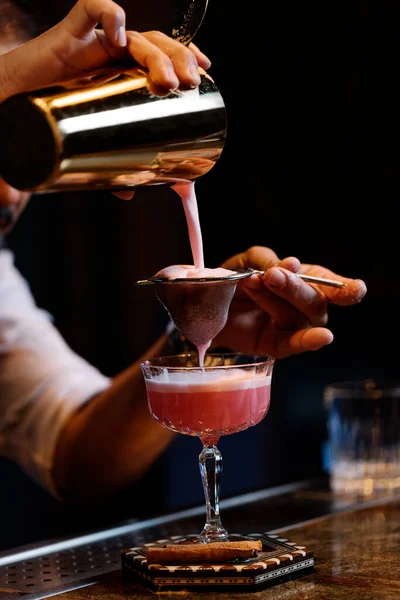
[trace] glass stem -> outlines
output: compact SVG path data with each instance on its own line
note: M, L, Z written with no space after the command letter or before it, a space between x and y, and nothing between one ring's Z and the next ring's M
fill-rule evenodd
M202 451L199 456L199 466L202 480L206 503L206 522L200 537L204 542L219 541L227 539L228 535L227 531L222 527L219 510L220 481L222 470L222 456L216 445L204 446Z

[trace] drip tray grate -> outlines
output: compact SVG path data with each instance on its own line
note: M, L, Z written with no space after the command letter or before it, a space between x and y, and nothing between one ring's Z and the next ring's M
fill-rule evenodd
M43 553L39 556L35 556L0 566L0 600L15 598L23 595L26 600L44 598L51 595L74 589L95 583L101 575L121 569L121 554L124 549L146 543L153 540L155 536L171 535L170 528L177 532L176 522L164 527L152 527L148 529L125 534L109 536L112 530L105 532L108 538L79 546L79 538L70 541L71 547L54 552L47 552L52 546L42 549ZM184 522L186 531L182 530L183 534L187 532L187 528L200 527L202 520L194 522L190 519ZM68 546L68 541L54 544L56 546ZM95 533L93 539L99 536ZM25 553L29 556L29 550Z

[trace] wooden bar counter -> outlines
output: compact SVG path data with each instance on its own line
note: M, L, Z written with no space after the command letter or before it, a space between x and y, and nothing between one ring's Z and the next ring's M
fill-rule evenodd
M270 524L274 521L293 522L272 531L280 536L313 550L315 565L313 572L298 578L253 592L233 591L184 590L155 592L140 583L123 580L119 564L115 564L109 571L69 586L69 591L62 590L31 593L27 590L17 590L12 594L7 594L6 586L0 582L0 600L7 598L44 598L54 594L62 600L141 600L165 596L170 599L205 598L212 600L219 597L242 600L281 600L285 599L308 600L400 600L400 495L371 499L357 502L333 498L328 489L301 486L280 494L255 497L254 502L243 503L239 502L223 508L224 524L230 530L240 523L242 529L249 527L253 532L255 523L267 526L262 531L271 531ZM193 530L193 515L189 518L169 519L157 533L171 535L187 521L187 530ZM201 512L196 516L196 524L202 524L204 516ZM151 529L144 541L154 539ZM306 517L301 521L295 517L301 514ZM18 563L13 559L16 570Z
M105 576L103 580L95 585L62 595L63 600L121 600L125 598L146 599L159 595L172 599L201 597L210 599L220 597L248 600L255 597L264 600L274 599L319 600L400 600L400 500L360 510L355 510L318 519L311 523L279 532L284 536L313 549L315 560L315 572L293 581L289 581L258 592L174 592L163 592L156 594L140 585L131 584L122 585L120 571Z

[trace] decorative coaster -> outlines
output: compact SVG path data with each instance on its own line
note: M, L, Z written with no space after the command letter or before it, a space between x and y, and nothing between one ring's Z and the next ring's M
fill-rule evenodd
M151 546L163 546L167 544L190 542L190 536L174 536L138 547L127 549L122 552L122 575L126 582L132 580L143 583L156 591L160 591L176 589L196 589L219 590L252 591L271 586L311 573L314 568L314 561L313 552L306 548L279 536L265 533L259 534L252 533L249 537L262 541L263 549L256 557L215 564L148 564L146 557L147 548Z

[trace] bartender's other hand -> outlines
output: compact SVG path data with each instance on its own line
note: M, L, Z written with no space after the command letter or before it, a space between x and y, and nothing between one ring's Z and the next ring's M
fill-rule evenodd
M263 275L253 275L239 283L231 305L227 324L216 340L216 344L244 351L268 353L278 359L303 352L317 350L333 341L333 333L325 327L328 321L328 305L333 304L341 306L349 306L360 302L367 292L366 284L362 280L343 277L322 266L303 264L295 257L290 257L280 260L272 249L256 246L227 260L221 266L232 270L249 267L267 272ZM337 288L305 282L294 273L300 273L343 281L347 287Z
M87 74L101 68L118 64L122 61L135 62L148 70L150 77L155 84L166 90L174 90L181 86L186 87L195 87L200 83L199 68L208 69L211 64L208 58L192 43L187 46L158 31L139 32L125 30L126 17L123 8L111 0L79 0L63 20L40 36L3 55L0 61L0 101L13 94L77 79L84 79Z

